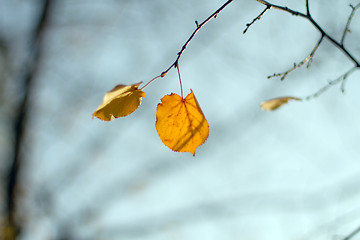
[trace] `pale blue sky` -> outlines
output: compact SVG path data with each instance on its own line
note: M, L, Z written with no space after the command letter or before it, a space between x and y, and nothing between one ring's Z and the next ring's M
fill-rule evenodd
M193 90L210 125L210 136L203 146L199 146L195 158L190 154L173 152L163 145L154 127L156 106L163 95L180 92L176 69L144 89L147 94L138 110L128 117L107 123L90 117L100 103L105 92L118 84L130 84L142 81L146 82L158 75L173 63L179 50L195 28L195 20L201 22L226 1L152 0L115 1L63 0L58 3L47 34L46 51L37 83L27 149L29 157L24 174L25 200L22 205L30 220L24 239L52 239L63 226L78 239L138 239L147 240L170 239L228 239L278 239L332 239L347 234L359 225L360 213L359 163L360 151L358 144L360 134L358 90L360 73L356 72L349 77L344 95L336 85L316 100L291 103L274 112L263 112L259 106L262 101L270 98L289 95L299 97L307 96L347 71L353 65L340 51L326 41L321 44L310 69L302 68L294 71L282 82L277 78L267 79L268 75L286 70L311 52L320 36L307 20L271 9L243 35L244 26L265 8L255 1L234 1L216 18L203 28L190 44L180 61L180 66L185 94ZM24 47L36 1L30 2L0 0L0 33L13 41L12 52L18 59ZM357 1L334 1L309 1L313 16L326 31L340 40L350 9L349 4ZM354 17L346 43L348 48L359 60L360 11ZM305 1L283 1L272 2L305 11ZM41 194L51 197L49 201L41 200Z

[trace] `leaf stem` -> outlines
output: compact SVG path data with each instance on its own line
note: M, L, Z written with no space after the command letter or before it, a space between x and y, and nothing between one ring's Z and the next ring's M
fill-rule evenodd
M163 77L163 75L158 75L160 76L157 76L152 79L141 88L140 90L142 90L155 80L158 78Z
M178 74L180 86L181 92L181 98L184 99L183 96L183 89L181 77L180 75L179 64L176 65L176 66Z

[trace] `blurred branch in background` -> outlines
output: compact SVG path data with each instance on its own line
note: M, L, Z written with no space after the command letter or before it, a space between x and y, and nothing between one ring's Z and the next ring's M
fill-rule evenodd
M342 191L344 194L342 201L350 201L355 195L359 195L360 191L353 191L357 185L358 179L358 173L343 180L338 183L316 189L310 190L304 194L292 189L277 190L270 192L255 192L241 195L235 194L232 196L222 197L218 199L205 200L160 214L121 224L116 224L106 226L97 234L89 234L89 239L96 240L99 238L110 238L119 237L130 238L143 237L155 234L167 228L176 228L180 226L190 225L194 225L201 222L212 221L217 222L231 218L235 218L239 216L245 217L247 215L258 216L280 212L285 212L289 214L312 212L322 212L324 209L331 208L337 200L324 198L323 192L325 191L336 197ZM316 239L321 235L326 234L328 229L332 228L335 229L359 218L360 214L360 209L355 209L349 214L343 214L334 221L329 221L320 226L315 227L316 230L307 235L305 239ZM360 230L356 229L342 240L348 240L357 234ZM336 232L336 230L331 232L333 236ZM299 199L301 199L302 204L299 204ZM254 203L253 199L257 199Z
M359 232L360 234L360 226L358 227L347 236L344 238L342 239L345 240L349 240L354 238L352 237L355 237Z
M0 36L0 104L1 102L0 107L4 106L2 104L5 100L6 102L4 95L5 88L7 77L8 79L9 70L11 67L9 56L9 50L7 45L7 41Z
M31 105L32 89L38 72L42 54L42 45L45 32L48 24L52 0L43 0L40 6L39 17L37 24L35 26L33 34L29 40L28 55L27 62L22 70L21 75L18 79L18 96L20 96L19 104L14 111L13 128L13 143L12 156L10 160L10 168L7 175L6 195L5 224L2 239L17 239L21 233L22 227L19 216L17 216L17 207L19 188L19 175L24 164L26 154L24 154L24 144L26 136L27 128Z
M356 187L358 182L358 173L334 184L310 190L306 193L300 193L295 189L281 190L270 192L256 192L240 195L234 194L233 196L221 197L215 200L211 199L198 202L162 213L119 224L115 222L104 225L98 231L90 222L86 235L81 237L76 227L78 222L85 224L89 222L90 218L96 216L97 219L101 219L102 215L113 208L113 204L128 201L134 189L144 186L149 189L154 182L163 182L176 172L183 172L184 168L189 168L193 165L183 162L173 162L163 159L159 162L150 161L148 165L135 172L129 173L129 177L115 182L113 186L107 186L94 196L89 196L92 200L90 205L84 206L57 222L58 228L62 231L58 240L69 239L71 235L77 239L92 239L122 237L126 238L147 237L158 234L165 228L175 228L210 221L219 221L231 218L249 216L266 214L270 212L285 212L292 214L310 212L321 212L325 209L330 208L337 202L337 198L328 199L324 198L323 191L332 196L337 196L342 193L342 202L349 201L360 193ZM302 239L316 239L315 236L324 235L328 229L335 229L352 222L360 216L359 208L328 222L324 222L321 226L315 226L313 231ZM54 189L53 195L61 193ZM302 204L297 203L301 199Z

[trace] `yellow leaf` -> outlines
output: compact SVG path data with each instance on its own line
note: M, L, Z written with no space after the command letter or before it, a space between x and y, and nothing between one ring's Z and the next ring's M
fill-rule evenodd
M294 100L301 101L302 99L294 97L281 97L277 98L271 99L261 103L261 108L264 110L268 111L272 111L278 108L289 101L290 100Z
M129 85L117 85L110 91L105 94L103 101L93 114L92 116L100 119L106 121L110 121L115 119L115 118L127 116L136 110L139 106L143 97L145 97L145 93L142 90L138 89L139 85L143 82L140 82L135 84Z
M191 93L187 95L185 99L182 98L178 95L173 93L163 97L157 107L156 118L156 123L155 125L160 138L165 145L174 151L181 152L191 152L195 157L195 152L198 146L204 143L209 134L209 125L191 89Z

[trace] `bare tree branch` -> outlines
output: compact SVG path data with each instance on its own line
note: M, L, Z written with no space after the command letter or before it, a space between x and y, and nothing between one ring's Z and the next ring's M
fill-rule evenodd
M306 0L306 15L309 16L310 16L309 2L310 1Z
M342 82L341 87L341 91L344 92L345 90L344 86L346 78L355 70L360 70L360 61L355 58L344 46L344 42L346 35L349 31L349 26L356 10L360 7L360 3L355 6L350 5L352 11L348 19L341 41L339 42L325 32L319 25L312 17L310 13L309 1L305 0L306 10L306 14L282 6L276 5L264 0L255 0L258 2L266 6L266 9L257 17L250 23L246 25L245 33L251 25L269 9L276 9L287 12L293 15L302 17L306 19L311 22L314 27L321 33L321 37L312 52L302 61L298 64L294 63L294 66L287 71L280 73L275 73L272 75L268 76L268 78L277 77L281 77L281 80L284 80L289 73L297 68L301 67L304 63L308 61L308 67L310 66L313 56L321 43L322 43L323 38L327 38L331 43L343 52L346 57L354 63L354 67L338 78L330 82L325 86L310 96L306 97L307 100L317 97L325 91L331 86L335 85L340 82Z
M302 13L291 9L290 8L277 5L268 2L263 0L255 0L257 1L262 4L263 4L272 9L276 9L284 11L296 16L299 16L304 18L311 22L316 29L326 38L333 44L338 48L354 63L357 68L360 68L360 61L356 59L355 58L341 43L342 42L338 42L324 31L319 25L312 17L310 14L308 0L306 0L306 4L307 14ZM249 27L248 25L247 28Z

